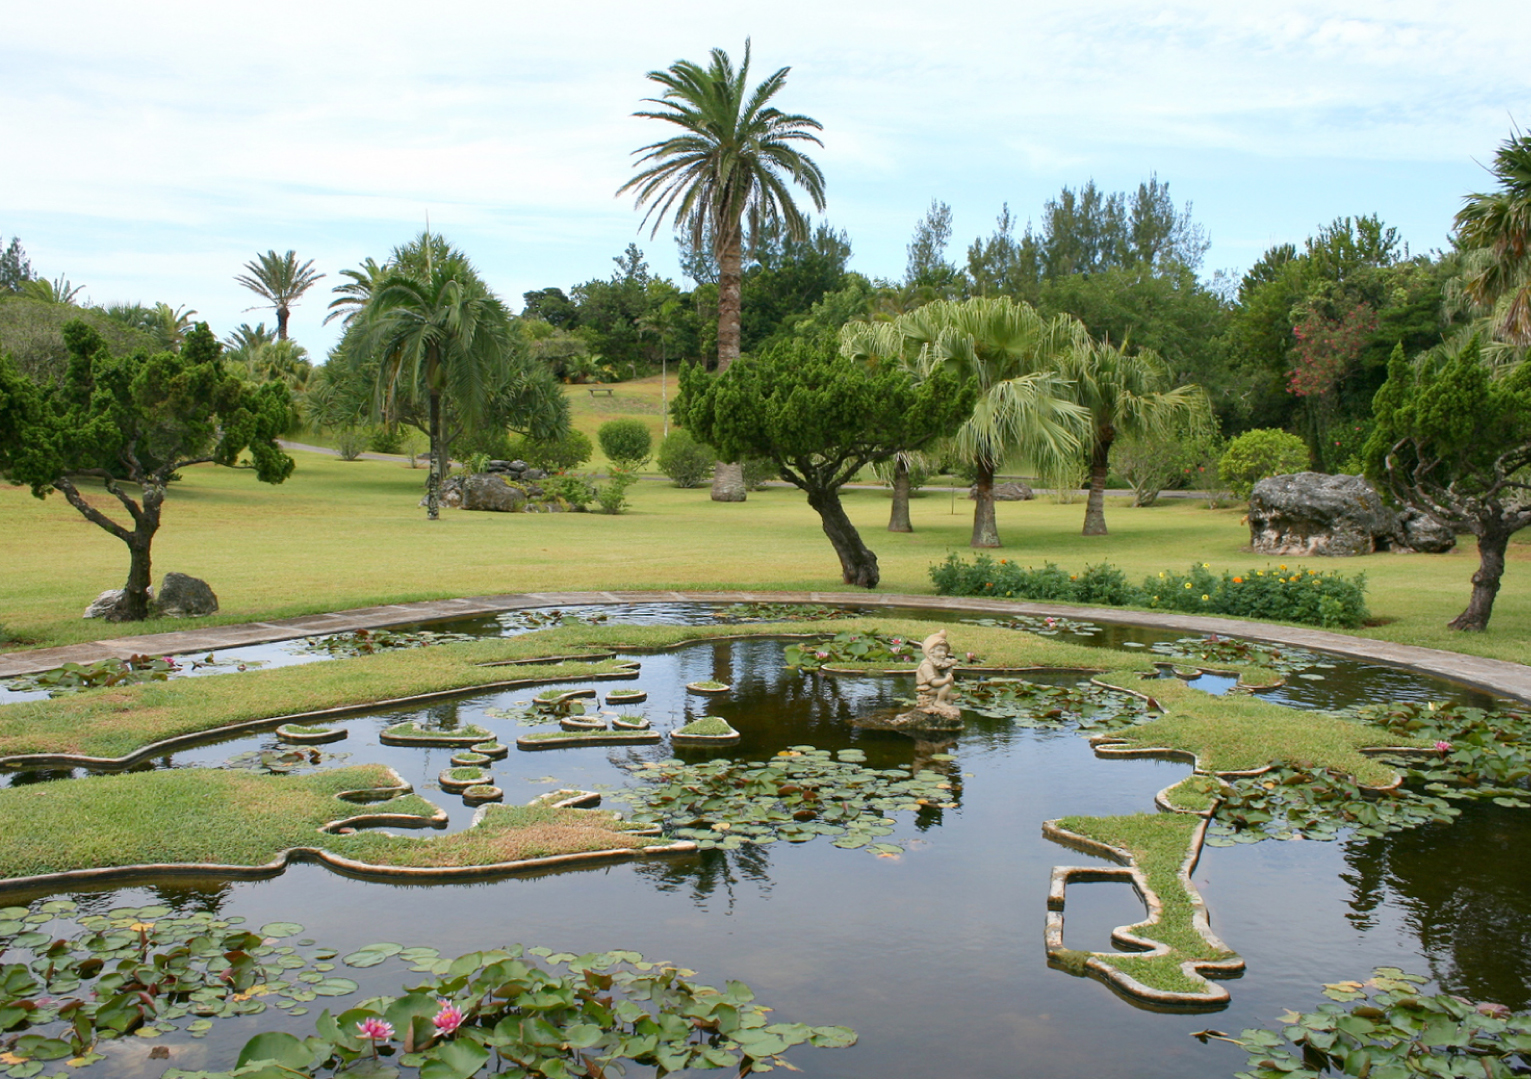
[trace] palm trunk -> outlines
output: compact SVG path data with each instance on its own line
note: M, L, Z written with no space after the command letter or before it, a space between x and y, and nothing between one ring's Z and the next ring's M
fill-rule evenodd
M823 530L830 541L842 565L842 579L845 584L871 589L876 587L881 579L876 556L862 541L858 532L844 511L840 501L838 488L822 492L809 490L807 494L809 504L820 516Z
M1450 629L1482 632L1486 629L1504 570L1509 533L1494 528L1480 534L1478 538L1480 565L1472 577L1473 590L1467 608L1456 618L1447 624Z
M913 532L909 511L910 481L907 459L900 454L895 456L892 488L893 498L888 531L892 532L907 533Z
M1104 516L1104 494L1108 474L1111 439L1099 435L1091 454L1090 467L1090 485L1082 534L1088 536L1107 535L1107 528Z
M993 492L995 464L981 453L975 460L975 476L974 495L975 501L974 520L970 548L997 548L1001 546L997 525Z
M739 224L735 222L729 235L724 238L718 253L719 266L718 355L717 371L721 376L740 355L740 321L742 286L742 245ZM746 498L741 464L720 461L716 464L710 499L722 502L743 502Z
M287 330L290 314L289 308L283 306L276 307L277 331L277 337L279 341L285 341L289 338Z
M444 467L444 451L441 415L441 399L439 393L433 391L429 398L429 427L430 459L427 480L427 512L428 520L433 521L439 520L439 499Z

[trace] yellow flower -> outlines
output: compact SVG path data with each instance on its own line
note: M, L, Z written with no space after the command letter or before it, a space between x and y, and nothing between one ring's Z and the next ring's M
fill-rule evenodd
M1287 570L1287 566L1285 564L1281 564L1278 568L1282 571L1286 571Z
M1210 564L1205 562L1201 564L1203 569L1204 568L1210 568Z
M1204 601L1209 601L1209 594L1202 594L1201 598L1203 602Z
M1189 582L1185 582L1183 587L1188 590L1192 588L1192 584Z

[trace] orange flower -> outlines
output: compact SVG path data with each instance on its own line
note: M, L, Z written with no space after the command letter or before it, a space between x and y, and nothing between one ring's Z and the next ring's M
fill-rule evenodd
M1237 584L1242 583L1243 579L1240 577L1233 577L1233 582Z

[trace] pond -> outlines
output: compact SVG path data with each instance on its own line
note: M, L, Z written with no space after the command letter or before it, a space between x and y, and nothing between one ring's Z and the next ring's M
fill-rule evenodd
M795 745L862 752L870 768L925 767L945 773L951 803L895 815L896 854L837 848L823 838L459 885L383 885L300 865L264 882L191 881L61 893L92 913L153 903L244 918L252 927L280 919L300 922L307 936L345 953L377 941L434 946L447 956L516 941L575 953L627 948L696 969L702 982L744 979L779 1020L850 1026L861 1040L850 1049L795 1048L788 1059L810 1076L1227 1076L1245 1066L1242 1050L1189 1037L1195 1029L1269 1027L1284 1008L1313 1008L1321 983L1365 976L1385 964L1429 975L1450 991L1524 1010L1531 997L1531 813L1471 804L1456 824L1334 843L1270 841L1206 850L1193 878L1209 904L1214 930L1248 962L1225 1011L1209 1017L1155 1012L1120 998L1103 984L1046 967L1042 933L1051 867L1093 861L1042 838L1040 822L1065 815L1137 814L1190 767L1152 760L1101 760L1075 730L1036 730L968 713L966 730L947 743L918 742L900 733L854 728L848 721L913 695L907 677L804 675L784 668L781 641L745 639L634 657L642 666L635 680L566 685L646 690L647 702L608 711L642 713L662 732L707 713L725 717L744 739L726 750L676 750L665 745L516 752L489 765L510 804L562 786L598 790L620 808L622 789L641 782L632 766L668 758L763 760ZM350 737L321 746L321 767L343 761L388 763L451 815L447 830L466 828L473 812L435 785L453 750L384 746L379 733L404 719L439 728L479 723L507 744L534 728L521 719L532 691L469 695L416 709L372 712L339 721ZM268 1010L259 1016L219 1022L209 1039L193 1040L178 1032L100 1045L108 1058L75 1076L157 1076L165 1069L223 1068L255 1030L312 1031L312 1018ZM1466 693L1401 671L1316 658L1327 666L1269 696L1299 707L1343 708L1364 700L1464 698ZM1143 918L1143 905L1125 884L1071 884L1064 942L1071 948L1109 950L1111 928ZM282 748L270 732L180 751L147 767L247 765ZM412 978L399 959L346 973L367 993L395 993ZM1133 640L1173 653L1169 639L1111 629L1092 635L1105 648ZM707 679L732 685L721 696L688 695L684 684ZM26 904L45 896L11 891L0 904ZM12 784L59 777L56 773L15 773ZM148 1059L150 1043L170 1047L170 1060Z

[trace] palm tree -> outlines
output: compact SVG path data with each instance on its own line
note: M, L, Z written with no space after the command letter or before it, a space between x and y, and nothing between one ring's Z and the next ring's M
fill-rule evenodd
M375 282L371 296L356 318L363 345L375 350L382 360L379 393L390 402L398 395L427 397L431 461L427 484L427 519L439 520L439 490L448 465L443 409L448 398L459 414L470 419L482 413L510 350L509 316L501 301L486 288L465 255L438 242L439 238L424 234L417 247L422 259L400 258L397 250L388 273Z
M1072 401L1088 412L1091 428L1084 447L1088 456L1090 486L1082 535L1105 535L1104 496L1112 444L1120 436L1167 438L1178 429L1195 432L1211 422L1210 403L1201 387L1193 384L1172 388L1169 370L1151 349L1131 353L1106 341L1088 343L1058 355L1056 371L1066 379Z
M1045 319L1027 304L1002 297L934 302L896 318L891 325L902 340L905 361L927 370L937 365L953 365L962 375L977 377L980 396L973 412L952 441L956 452L973 462L975 474L975 514L970 546L980 548L1000 547L993 492L996 471L1013 451L1023 450L1035 466L1048 474L1080 452L1087 430L1088 412L1071 400L1071 389L1057 369L1059 358L1089 341L1084 326L1068 314Z
M1499 191L1469 195L1455 219L1459 240L1467 248L1482 249L1482 256L1472 262L1465 285L1468 296L1480 306L1493 311L1498 320L1497 332L1518 346L1531 345L1531 135L1516 133L1499 147L1490 170L1500 183Z
M796 240L807 239L808 225L789 192L788 181L804 188L816 210L824 208L824 179L819 167L796 147L803 142L823 145L814 133L823 127L809 116L783 113L768 103L781 90L790 68L782 68L750 91L747 85L751 48L747 39L743 64L736 70L724 50L712 49L710 67L679 60L664 71L649 71L647 78L663 87L660 97L643 99L659 108L633 114L677 125L683 133L637 149L639 172L617 191L635 191L635 206L650 205L642 223L654 218L653 236L667 218L699 248L709 235L719 270L718 333L718 371L724 372L739 355L743 239L746 222L752 236L766 229L783 230ZM744 501L741 466L719 463L711 497L718 501Z
M257 307L272 306L276 313L277 340L286 341L291 306L325 274L312 271L313 260L308 260L299 266L295 251L291 250L281 257L272 250L244 265L250 273L237 275L235 280L264 299L267 303Z
M163 302L158 302L148 313L148 331L155 339L159 348L178 353L182 343L195 326L192 318L199 313L194 309L188 309L184 305L173 308Z
M668 417L667 374L668 344L674 333L678 322L679 300L675 298L664 299L657 308L640 318L638 322L640 334L651 333L658 339L661 353L661 400L663 420L663 437L668 437L669 431Z
M52 281L45 279L31 279L21 283L20 292L22 296L48 304L64 306L76 306L80 296L84 291L84 286L75 286L61 275Z

